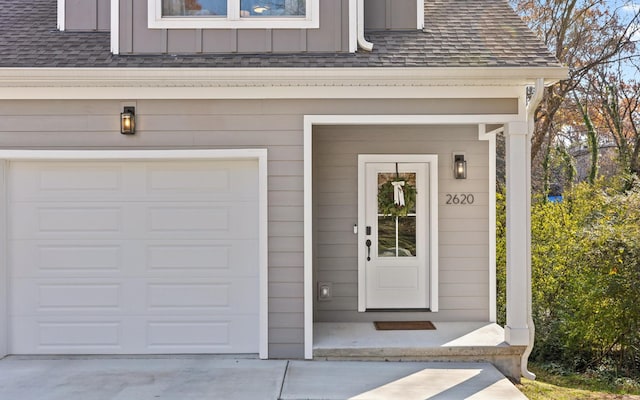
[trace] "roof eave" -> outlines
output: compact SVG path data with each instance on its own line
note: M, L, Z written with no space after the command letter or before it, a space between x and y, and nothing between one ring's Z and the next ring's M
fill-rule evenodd
M231 88L237 90L239 98L249 98L252 88L257 96L264 97L263 88L317 88L328 89L351 88L341 96L339 90L334 91L337 97L360 97L356 88L492 87L520 87L534 84L537 79L544 79L547 85L567 78L568 69L560 66L540 67L420 67L368 68L0 68L0 99L40 98L39 93L68 89L64 98L89 98L79 94L93 88L95 98L145 98L144 92L169 93L171 89L184 92L179 97L185 97L184 88L194 92L200 89L209 89L207 95L197 97L217 97L212 88L224 89L224 97L228 99ZM289 97L281 91L273 97ZM317 97L311 90L305 97ZM320 97L331 97L325 94Z

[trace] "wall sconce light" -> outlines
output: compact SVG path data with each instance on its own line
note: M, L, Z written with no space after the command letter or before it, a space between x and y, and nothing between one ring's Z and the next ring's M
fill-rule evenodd
M454 154L454 175L455 179L466 179L467 177L467 162L464 157L464 154Z
M120 133L129 135L135 134L135 107L129 106L125 106L121 114L121 119L120 123L121 127Z

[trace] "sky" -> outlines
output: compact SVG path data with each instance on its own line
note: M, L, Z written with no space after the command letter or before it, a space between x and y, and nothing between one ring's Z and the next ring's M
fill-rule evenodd
M622 17L627 20L634 17L640 10L640 0L632 1L608 0L608 2L613 9L619 8L619 12ZM633 38L636 40L640 41L640 29L636 29L636 32Z
M623 21L628 21L633 18L640 10L640 0L606 0L612 10L618 10L619 14L623 19ZM638 69L632 66L626 66L622 72L625 78L640 81ZM638 42L638 52L640 52L640 24L635 24L635 32L632 36L632 40Z

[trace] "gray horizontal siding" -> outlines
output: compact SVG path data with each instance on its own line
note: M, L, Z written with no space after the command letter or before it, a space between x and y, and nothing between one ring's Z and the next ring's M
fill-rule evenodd
M65 5L65 29L69 31L110 31L110 0L66 0Z
M119 114L122 110L123 101L0 101L0 143L2 148L29 149L124 149L247 148L268 148L269 288L270 358L303 357L303 214L303 114L388 114L517 113L517 100L457 100L453 99L400 101L372 100L249 100L235 101L213 100L137 100L138 133L132 136L119 135ZM355 193L325 193L321 190L315 192L315 200L329 214L315 220L317 249L324 252L316 277L336 282L335 288L342 299L318 310L318 319L353 321L362 320L364 316L356 312L353 294L356 288L355 239L351 233L354 219L335 216L353 214L357 210ZM455 272L481 274L486 270L486 246L483 241L467 258L445 257L439 262L446 281L440 284L441 293L448 294L465 293L470 297L488 297L488 288L468 279L457 281ZM399 138L410 151L436 149L446 153L449 145L466 152L471 166L485 165L486 145L471 139L474 134L457 128L434 136L437 140L425 141L428 136ZM333 145L342 131L329 127L318 128L314 136L326 140L317 149L318 154L333 161L316 165L327 178L337 176L355 155L344 150L344 146ZM488 217L474 212L465 218L441 205L441 216L449 215L448 224L441 224L441 234L452 238L441 247L444 254L459 252L460 245L453 239L455 232L484 232ZM452 301L447 304L446 316L452 320L469 320L486 318L487 307L480 302L470 302L478 308L463 308ZM389 128L356 128L366 132L366 140L388 142ZM470 178L464 183L475 190L487 190L487 176L470 171ZM354 150L358 142L349 134L341 139ZM348 175L345 190L357 180ZM441 169L448 170L446 157L441 157ZM379 150L384 150L390 145L386 143ZM448 179L443 172L441 179Z
M284 53L307 52L348 52L348 0L320 0L320 27L316 29L148 29L147 0L120 0L120 54L166 54L229 53Z
M369 115L392 114L407 115L422 114L426 115L449 114L518 114L518 99L510 98L486 99L449 98L447 99L386 100L348 99L313 100L214 100L210 101L196 100L150 100L138 101L137 110L138 117L155 116L173 116L187 119L196 116L209 116L214 117L227 115L284 116L299 116L301 122L304 114L348 114ZM78 117L111 116L122 111L120 101L105 100L77 101L73 100L61 101L0 101L0 114L3 118L27 116L47 117L64 115ZM92 126L90 131L95 131L106 126ZM300 132L297 126L291 128L291 132ZM204 125L200 130L209 130L212 128ZM385 135L382 132L372 134Z

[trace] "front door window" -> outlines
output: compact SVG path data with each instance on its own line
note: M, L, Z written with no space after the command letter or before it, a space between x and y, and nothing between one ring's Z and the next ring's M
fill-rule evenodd
M397 195L394 191L393 185L389 188L390 182L394 182L401 183L403 202L408 201L407 196L412 196L415 194L406 189L410 187L415 188L416 184L416 172L410 172L408 173L378 173L378 257L416 257L417 252L416 247L416 219L417 217L415 200L404 206L407 207L405 215L389 215L388 208L395 206L394 199Z

